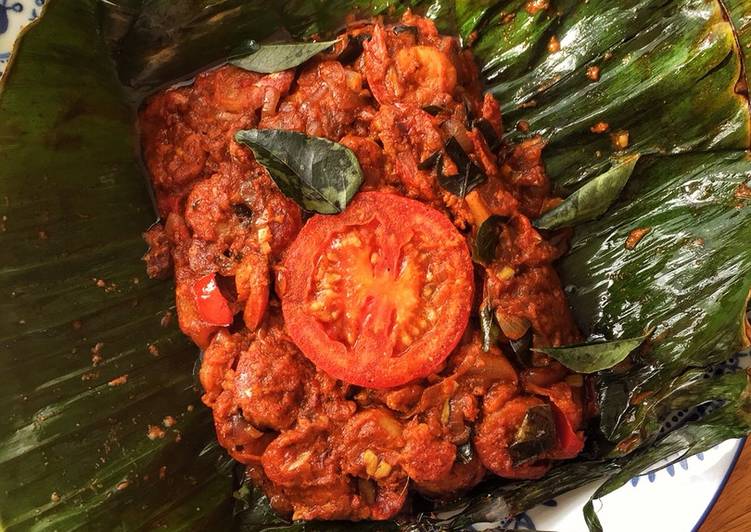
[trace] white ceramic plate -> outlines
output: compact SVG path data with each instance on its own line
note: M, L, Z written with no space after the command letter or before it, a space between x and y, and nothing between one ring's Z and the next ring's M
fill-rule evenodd
M595 506L606 532L658 531L689 532L698 529L721 492L731 473L742 448L744 440L729 440L708 451L658 471L634 478L625 486L604 498ZM580 532L586 529L581 509L598 485L594 484L583 487L537 507L505 525L511 529L569 532ZM46 0L0 0L0 76L7 66L13 42L21 28L37 17Z

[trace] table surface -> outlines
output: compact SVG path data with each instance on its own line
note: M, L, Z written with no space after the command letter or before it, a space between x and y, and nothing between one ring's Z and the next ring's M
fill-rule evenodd
M751 528L751 497L747 496L751 488L751 438L746 444L725 488L701 528L698 532L748 532Z

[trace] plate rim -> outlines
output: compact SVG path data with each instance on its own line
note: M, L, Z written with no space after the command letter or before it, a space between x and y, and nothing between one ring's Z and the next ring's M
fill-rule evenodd
M704 523L716 504L718 500L728 483L732 474L736 467L746 443L748 437L744 436L737 442L733 457L725 473L714 494L697 522L691 530L691 532L698 532L701 527Z

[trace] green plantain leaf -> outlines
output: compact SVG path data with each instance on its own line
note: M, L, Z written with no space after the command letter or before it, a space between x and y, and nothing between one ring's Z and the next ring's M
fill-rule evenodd
M319 42L299 43L289 43L262 45L248 55L230 60L231 64L250 71L261 73L273 73L297 67L321 52L333 46L337 41L323 41Z
M614 2L606 0L562 0L552 9L530 16L523 2L494 3L500 18L488 18L475 49L482 59L494 93L503 104L506 124L526 120L532 133L542 134L549 142L544 158L555 182L570 188L604 171L616 149L607 133L592 133L591 128L599 122L607 124L610 132L621 130L629 132L629 149L643 154L747 148L749 144L749 107L746 97L734 92L741 73L741 59L731 24L724 17L720 2L704 0L629 0ZM560 43L560 51L550 54L546 44L553 34ZM588 67L600 68L599 81L593 81L586 75ZM499 23L513 9L511 23ZM510 138L522 135L511 129Z
M603 389L602 430L615 441L625 438L638 428L638 423L626 416L631 396L660 388L688 367L702 367L726 360L743 347L741 320L751 285L751 255L747 244L751 239L751 202L735 196L739 186L747 182L751 165L746 152L725 152L642 159L617 203L601 218L578 227L568 255L562 259L560 270L563 282L567 285L570 305L586 335L606 336L615 331L625 337L642 335L643 331L655 327L655 332L644 364L607 383ZM651 233L632 250L625 245L633 230L648 227Z
M720 3L726 13L727 17L734 28L734 32L738 43L738 47L742 54L743 64L745 68L745 75L744 79L745 85L742 83L736 87L736 92L748 91L749 82L751 74L748 67L751 63L751 30L751 2L748 0L724 0Z
M281 191L306 210L326 214L341 213L359 188L364 177L358 161L353 152L343 145L318 137L312 137L293 131L268 129L239 131L235 136L237 141L249 147L253 152L257 161L265 167Z
M703 378L695 387L705 389L709 386L725 391L729 397L725 405L707 416L700 421L683 426L668 434L653 445L635 452L626 460L622 459L617 462L621 464L621 469L608 478L591 497L584 509L585 520L591 532L602 532L603 528L594 510L593 501L601 498L623 485L636 475L645 474L654 469L654 465L662 461L660 468L679 461L709 449L725 440L744 436L749 431L748 376L740 371L720 377L714 383ZM696 395L702 395L701 391Z
M11 531L140 528L198 529L216 522L228 508L226 495L228 476L214 440L210 416L199 405L191 374L195 351L176 329L171 284L147 281L140 258L145 249L139 234L154 221L148 190L136 157L132 109L127 105L96 24L97 1L50 1L41 20L29 28L0 86L0 213L4 222L0 237L0 316L0 374L4 384L0 393L6 409L0 424L0 528Z
M620 196L604 215L577 227L570 254L561 261L561 274L576 318L585 334L627 339L655 327L650 350L626 373L608 372L598 375L602 432L613 444L591 435L589 455L556 467L543 480L515 482L491 481L451 506L432 507L412 522L340 525L344 528L459 529L514 514L592 480L610 478L605 491L677 450L689 454L749 431L745 374L706 378L701 368L729 358L743 343L742 317L751 285L751 202L735 192L749 177L749 109L742 69L751 41L748 2L703 0L559 0L552 9L529 12L525 0L368 1L174 0L48 0L42 20L29 29L0 87L0 331L0 370L6 414L0 421L0 526L6 530L154 529L184 530L227 529L232 515L232 474L223 452L216 446L209 412L200 405L191 374L196 351L175 328L172 284L146 280L139 259L145 248L139 235L154 219L137 154L133 109L142 95L226 59L238 43L275 37L300 40L334 33L348 14L397 16L409 7L428 13L444 29L457 28L473 47L511 125L526 120L530 133L546 138L545 164L562 194L607 171L612 155L643 154ZM716 399L727 405L701 421L663 435L659 419L673 411ZM328 524L268 522L268 503L260 496L255 510L237 517L246 530L330 528ZM635 246L624 246L635 228L651 232ZM628 131L629 146L616 145L608 133ZM434 511L453 509L459 513L442 522ZM558 53L547 50L553 35L561 43ZM526 128L511 128L507 138L518 139ZM599 67L599 81L586 75L590 67ZM599 122L608 125L605 134L590 130ZM625 441L635 441L635 450L615 447Z
M575 372L588 374L611 368L622 361L643 343L647 336L642 336L636 338L620 339L607 342L591 343L573 346L555 347L532 347L533 351L545 353Z
M534 222L535 226L542 229L555 229L575 225L581 222L592 220L605 213L621 192L629 179L639 158L639 154L634 154L615 160L613 166L606 172L590 180L569 196L558 206L544 214Z

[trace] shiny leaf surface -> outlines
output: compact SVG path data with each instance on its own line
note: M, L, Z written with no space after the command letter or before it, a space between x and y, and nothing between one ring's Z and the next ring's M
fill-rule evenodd
M743 373L704 379L699 368L727 359L744 342L742 320L751 282L749 201L734 192L748 179L749 111L741 71L751 43L748 2L700 0L560 0L553 9L529 12L525 0L385 1L348 0L272 2L268 0L117 0L109 2L49 0L42 21L30 29L0 88L0 215L0 285L6 291L0 305L0 370L7 413L0 422L0 522L5 530L70 530L95 525L107 529L167 528L171 530L224 529L231 514L231 473L215 443L209 413L200 406L191 375L195 351L165 317L173 302L171 284L146 281L139 258L145 247L139 235L153 220L148 192L136 157L133 105L145 93L226 59L239 42L281 37L297 40L332 34L350 11L361 17L413 8L429 13L443 29L456 28L470 42L511 126L522 120L547 140L546 165L562 193L573 191L607 170L612 155L643 154L616 203L596 220L578 226L570 254L562 260L561 270L577 320L586 334L626 339L656 327L645 361L622 375L601 375L602 430L616 444L641 431L648 437L629 452L611 453L613 445L599 441L595 455L557 467L539 481L491 482L456 504L460 512L445 523L429 517L399 526L414 531L438 525L456 529L523 510L591 480L611 478L605 490L678 449L689 454L749 431ZM726 407L663 438L656 420L673 408L683 408L720 397ZM266 521L268 506L260 497L245 530L287 525ZM615 132L628 132L628 144L613 141ZM287 528L311 530L318 525L299 523ZM363 529L373 525L346 523L345 529ZM173 428L163 426L167 415L176 419ZM587 73L592 67L600 68L596 81ZM634 229L651 229L637 240ZM512 126L508 138L522 137ZM561 49L548 45L554 35Z

